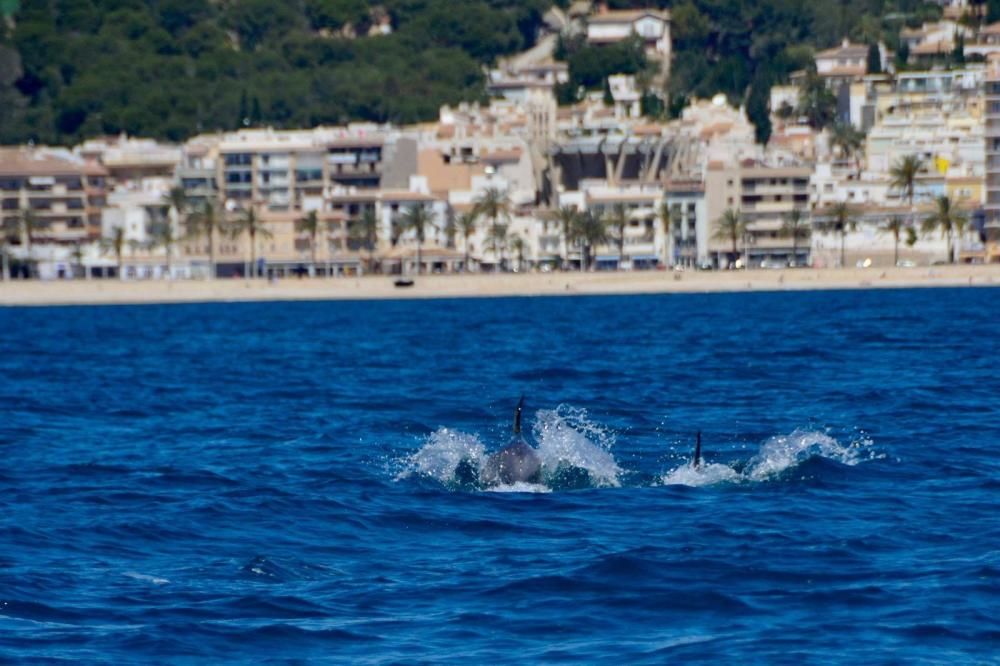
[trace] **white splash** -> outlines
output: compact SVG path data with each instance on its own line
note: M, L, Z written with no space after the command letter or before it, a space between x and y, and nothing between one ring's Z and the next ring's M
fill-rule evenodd
M620 486L621 469L610 452L614 439L613 434L607 429L589 420L585 409L578 409L565 405L560 405L554 410L538 410L532 429L545 474L554 474L561 468L570 467L585 470L594 486Z
M859 461L858 448L862 443L850 447L839 444L835 439L823 433L797 430L790 434L774 436L764 442L755 456L750 459L744 473L747 478L754 481L766 479L799 464L814 455L830 459L846 465L856 465Z
M758 451L747 463L742 471L725 464L703 464L695 468L688 462L662 476L661 483L668 485L704 486L721 483L754 482L766 480L800 464L812 456L818 456L851 466L858 464L862 459L861 452L873 443L869 440L860 440L846 446L824 433L796 429L790 434L773 436L761 444Z
M680 485L698 487L738 481L741 477L736 470L724 464L703 464L696 466L687 463L669 472L662 477L661 482L666 485Z
M427 442L415 453L406 460L405 469L398 475L397 479L407 478L415 474L433 478L442 483L449 483L454 481L458 466L464 461L469 461L478 469L486 458L485 447L476 435L456 431L446 428L440 428L429 436Z
M135 572L126 572L122 575L132 579L151 583L155 585L162 585L167 584L171 581L167 579L139 573Z
M586 472L587 484L595 487L619 486L622 471L609 451L615 439L610 431L588 419L586 410L561 405L554 410L539 410L532 424L532 429L542 467L543 485L519 484L489 488L499 492L540 492L539 487L549 491L560 474L570 470ZM461 480L456 477L460 466L465 461L478 473L483 467L490 453L499 449L499 445L489 452L477 435L465 433L445 428L440 428L428 436L426 443L417 451L403 460L403 470L396 476L397 480L418 476L432 478L446 486Z
M517 482L507 485L503 484L492 486L486 489L487 492L504 493L551 493L552 489L543 484L536 484L521 482Z

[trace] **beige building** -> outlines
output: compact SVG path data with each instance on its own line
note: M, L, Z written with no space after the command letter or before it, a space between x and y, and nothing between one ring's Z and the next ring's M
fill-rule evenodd
M731 240L718 237L719 221L727 209L735 210L746 224L747 232L737 240L738 255L752 267L771 264L786 265L790 263L803 264L808 263L808 241L799 241L796 254L793 258L793 241L781 231L785 220L792 211L797 211L808 220L809 211L811 167L793 166L774 167L752 162L729 168L719 163L711 163L707 171L705 181L706 214L709 225L709 259L720 268L734 263Z
M996 254L996 259L1000 260L1000 196L1000 56L990 61L984 86L985 112L985 227L987 238Z
M99 165L85 161L63 150L39 148L0 148L0 216L6 225L18 225L23 211L30 211L36 219L36 229L32 235L32 242L71 244L89 241L101 237L101 210L106 202L106 187L107 171ZM28 243L22 230L17 241L23 245Z

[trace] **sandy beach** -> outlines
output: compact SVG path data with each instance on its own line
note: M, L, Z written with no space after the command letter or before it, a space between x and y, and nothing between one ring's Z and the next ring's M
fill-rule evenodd
M975 266L964 265L885 269L829 269L759 270L724 272L630 272L432 275L416 277L413 287L397 288L390 276L328 279L289 279L271 282L265 280L157 281L76 280L72 281L11 281L0 284L0 306L13 306L304 300L341 300L626 294L776 291L888 288L971 287L1000 286L1000 265Z

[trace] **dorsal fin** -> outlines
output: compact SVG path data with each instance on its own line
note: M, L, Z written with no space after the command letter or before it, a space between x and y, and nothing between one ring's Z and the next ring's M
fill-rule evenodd
M515 410L513 429L514 434L521 434L521 423L522 411L525 397L522 395Z
M701 444L702 434L699 430L696 437L696 445L692 461L692 466L697 467L701 465Z

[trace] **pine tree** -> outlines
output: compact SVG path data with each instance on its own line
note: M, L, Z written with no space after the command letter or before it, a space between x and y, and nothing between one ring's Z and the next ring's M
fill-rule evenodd
M880 49L877 43L871 43L868 48L867 65L867 70L868 74L882 74L882 66Z

